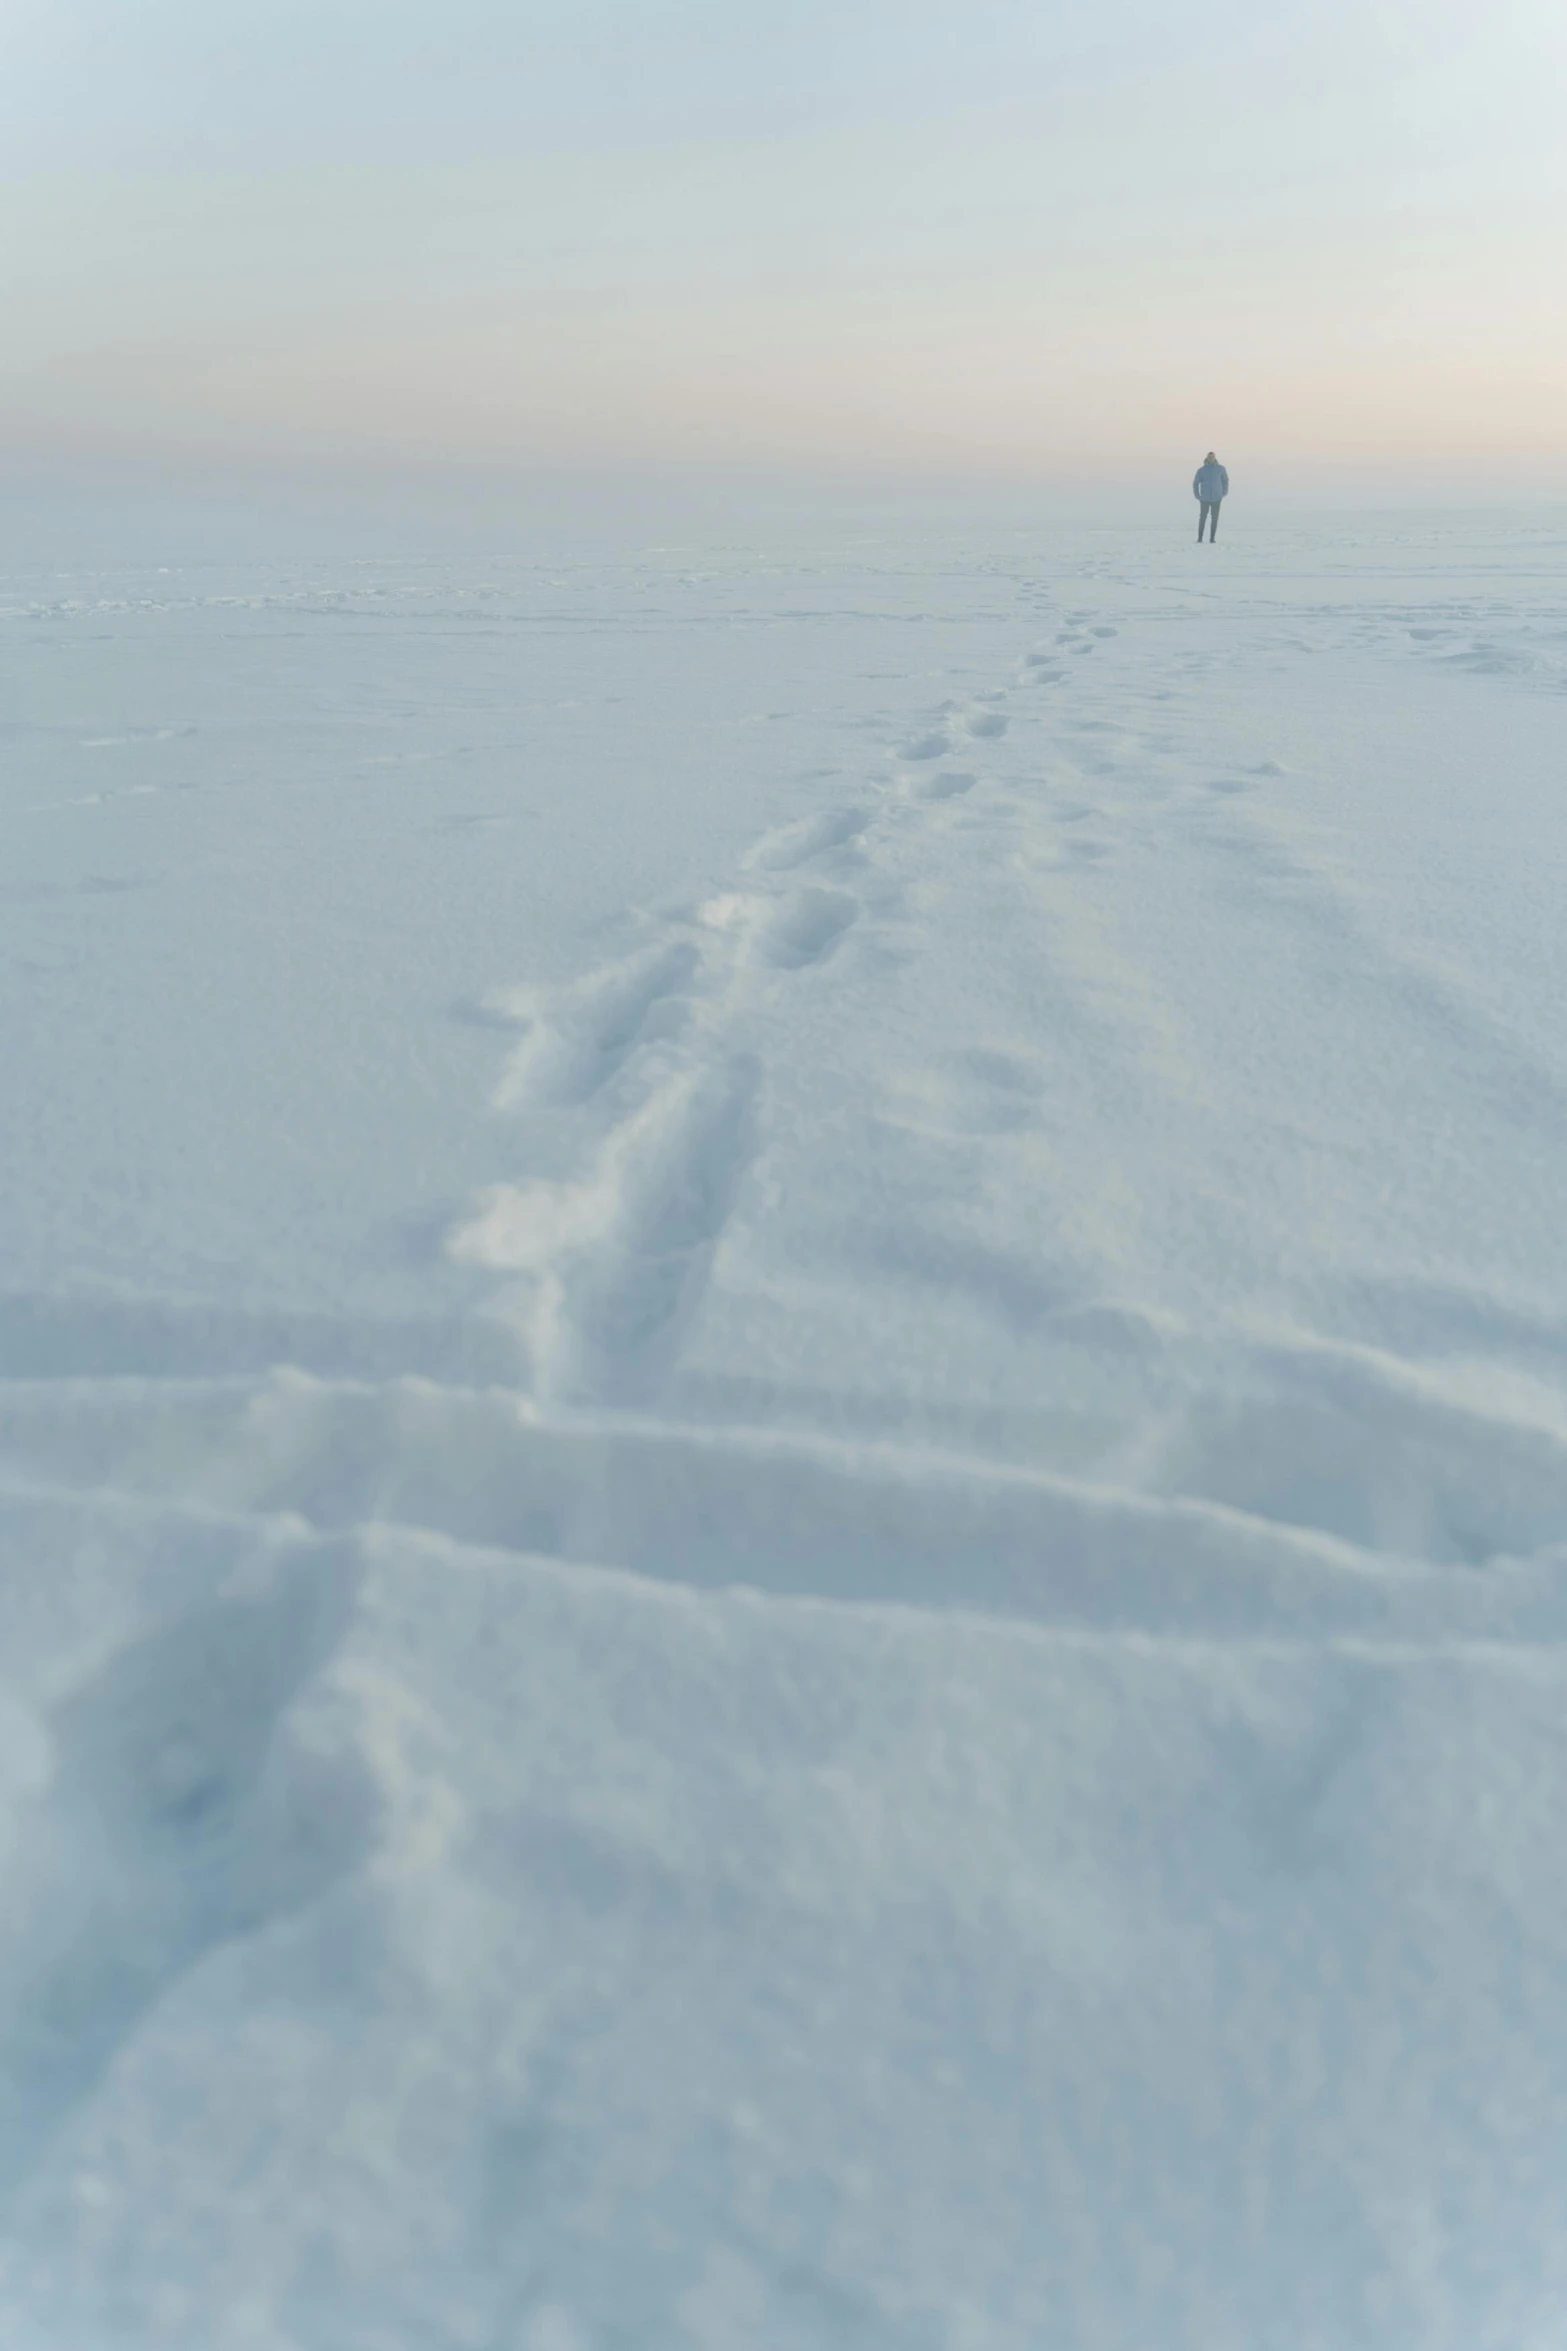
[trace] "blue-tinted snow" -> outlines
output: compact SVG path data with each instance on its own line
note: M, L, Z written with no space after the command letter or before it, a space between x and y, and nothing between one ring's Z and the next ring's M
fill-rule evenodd
M1189 521L691 531L625 547L495 538L481 553L138 559L0 581L7 700L0 982L6 1145L0 1225L0 2337L22 2351L1171 2351L1505 2351L1553 2341L1567 2300L1564 1814L1567 1785L1567 1078L1562 531L1502 516L1261 523L1234 500L1216 549L1187 546Z

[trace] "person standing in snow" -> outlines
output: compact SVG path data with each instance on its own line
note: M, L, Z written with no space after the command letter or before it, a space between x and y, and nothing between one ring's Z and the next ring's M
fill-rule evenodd
M1229 490L1228 472L1211 449L1193 479L1193 493L1200 503L1198 543L1202 542L1205 526L1209 526L1210 545L1216 537L1220 503Z

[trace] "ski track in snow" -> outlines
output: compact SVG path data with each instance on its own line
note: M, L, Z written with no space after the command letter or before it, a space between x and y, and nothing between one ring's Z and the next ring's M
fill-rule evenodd
M1246 2289L1205 2336L1220 2288L1119 2273L1103 2218L1081 2217L1075 2316L1028 2278L1029 2227L1005 2183L1071 2169L1034 2115L1064 2094L1092 2147L1096 2080L1010 2031L1030 1967L1060 1969L1062 2015L1092 2016L1066 1929L1010 1920L1021 1975L996 1974L969 2074L915 2095L975 1956L917 1855L887 1865L886 1900L936 1920L914 2004L925 2053L879 2043L840 1918L796 1970L787 1913L758 1941L756 2017L705 2061L658 1988L683 1937L715 2017L742 2003L719 1928L792 1888L810 1918L816 1860L741 1761L744 1833L637 1812L686 1707L714 1730L710 1778L757 1724L783 1759L853 1750L856 1699L830 1658L912 1705L991 1836L1005 1808L959 1683L997 1691L991 1734L1019 1758L1058 1709L1061 1770L1105 1794L1101 1836L1132 1870L1165 1756L1221 1828L1169 1902L1246 1919L1225 1966L1266 2016L1261 1881L1329 1979L1360 1964L1351 1821L1410 1772L1461 1774L1438 1729L1523 1718L1560 1794L1560 1646L1567 1635L1567 1330L1504 1299L1399 1274L1326 1302L1317 1328L1249 1299L1212 1315L1126 1287L1142 1169L1083 1198L1071 1186L1128 1101L1169 1106L1171 1224L1198 1261L1249 1214L1247 1166L1224 1197L1179 1199L1186 1135L1226 1116L1198 1045L1203 1003L1162 997L1098 894L1182 829L1217 896L1265 939L1258 988L1311 987L1387 1044L1392 1098L1432 1066L1480 1069L1494 1119L1526 1141L1567 1088L1439 958L1388 945L1322 837L1272 818L1290 776L1270 741L1205 764L1190 744L1203 655L1161 649L1157 625L1041 596L1005 673L866 725L867 756L741 854L728 889L643 914L612 957L556 987L505 980L480 1008L496 1032L496 1182L452 1220L444 1251L494 1284L478 1314L403 1327L16 1298L0 1331L0 1523L21 1556L73 1561L56 1587L11 1589L4 1631L37 1687L0 1715L17 1924L0 1952L0 2212L13 2216L0 2293L26 2351L63 2351L125 2291L94 2351L193 2342L223 2292L212 2351L406 2344L456 2351L602 2351L636 2309L652 2346L1110 2346L1161 2316L1168 2341L1369 2344L1367 2312L1391 2310L1387 2343L1471 2343L1363 2179L1345 2207L1378 2250L1297 2290L1323 2332L1291 2336ZM203 2098L191 2013L227 2039L227 2095L265 2114L269 2072L331 2068L395 2144L400 2109L463 2149L465 2234L438 2242L355 2142L357 2256L314 2257L264 2122L226 2154L229 2181L266 2180L295 2286L276 2296L234 2222L181 2183L176 2231L213 2230L212 2287L180 2296L92 2201L118 2163L141 2067L167 2082L173 2133ZM372 1914L394 1919L417 1956L389 1996L415 2014L442 1970L441 1925L406 1906L470 1833L501 1839L532 1899L557 1901L580 1984L509 2041L510 1932L484 1915L483 1871L452 1895L495 1948L453 2091L355 2074L347 2013L328 2040L259 2029L226 1956L246 1947L292 1998L327 1965L312 1920L370 1951ZM1495 611L1420 621L1394 607L1332 622L1342 647L1562 691L1565 639ZM841 2046L811 2011L813 1968L836 1981L867 2069L841 2088L781 2091L773 2200L745 2204L750 2079L722 2053L768 2035L772 2000L818 2074ZM890 1334L885 1392L845 1366L834 1333L872 1335L883 1283L998 1364L1065 1366L1062 1394L925 1383L915 1318ZM946 904L992 906L1000 948L985 1034L925 1046L919 1006ZM582 2185L589 2116L638 2145L640 2066L667 2039L672 2126L645 2233L616 2158ZM543 1733L515 1810L463 1777L465 1695L504 1726L523 1689ZM960 2243L921 2202L931 2182L878 2150L872 2122L892 2112L911 2139L947 2128L979 2183ZM854 1819L859 1763L823 1762L812 1790L872 1888L895 1825ZM886 1216L832 1207L836 1153L884 1152ZM1298 2133L1315 2094L1279 2061L1250 2086L1259 2141L1271 2099ZM1174 2245L1203 2234L1171 2163L1144 2184ZM1420 2111L1440 2145L1470 2080L1458 2060ZM1447 2022L1393 1916L1391 1978ZM985 1223L987 1201L1037 1201L1028 1247ZM1098 1686L1142 1777L1072 1707ZM557 1700L505 1610L515 1602L575 1696ZM1339 2189L1270 2153L1281 2205ZM1063 1798L1030 1785L1007 1868ZM725 1723L703 1643L722 1646L742 1720ZM1193 2196L1249 2192L1208 2146ZM877 2163L903 2184L905 2214L872 2218ZM1224 2048L1222 1965L1195 2041ZM810 1083L819 1054L848 1106L823 1112ZM1347 2099L1354 2035L1319 2059ZM992 2078L1023 2047L1024 2107ZM781 1327L805 1335L780 1371L764 1342ZM593 1936L625 1920L631 1973ZM75 2281L51 2272L44 2242L76 2247ZM940 1864L962 1870L963 1804ZM245 2276L261 2317L230 2321ZM1561 2150L1531 2107L1537 2160ZM783 1295L796 1233L802 1294Z

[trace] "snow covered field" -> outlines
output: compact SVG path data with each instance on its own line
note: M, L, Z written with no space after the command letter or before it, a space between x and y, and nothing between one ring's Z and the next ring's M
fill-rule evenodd
M0 577L3 1203L0 1207L0 2341L11 2351L1550 2351L1567 2342L1567 947L1567 522L1479 515L1261 519L1233 499L1211 550L1184 509L1101 525L711 530L680 543L132 563Z

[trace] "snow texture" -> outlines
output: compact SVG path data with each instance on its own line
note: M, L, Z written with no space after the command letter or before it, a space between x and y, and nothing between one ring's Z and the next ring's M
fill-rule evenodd
M1567 1075L1562 533L1505 517L1264 526L1238 506L1202 554L1157 527L823 533L598 552L144 567L5 581L5 1185L0 1248L0 2337L8 2351L1527 2351L1563 2341L1567 2123Z

